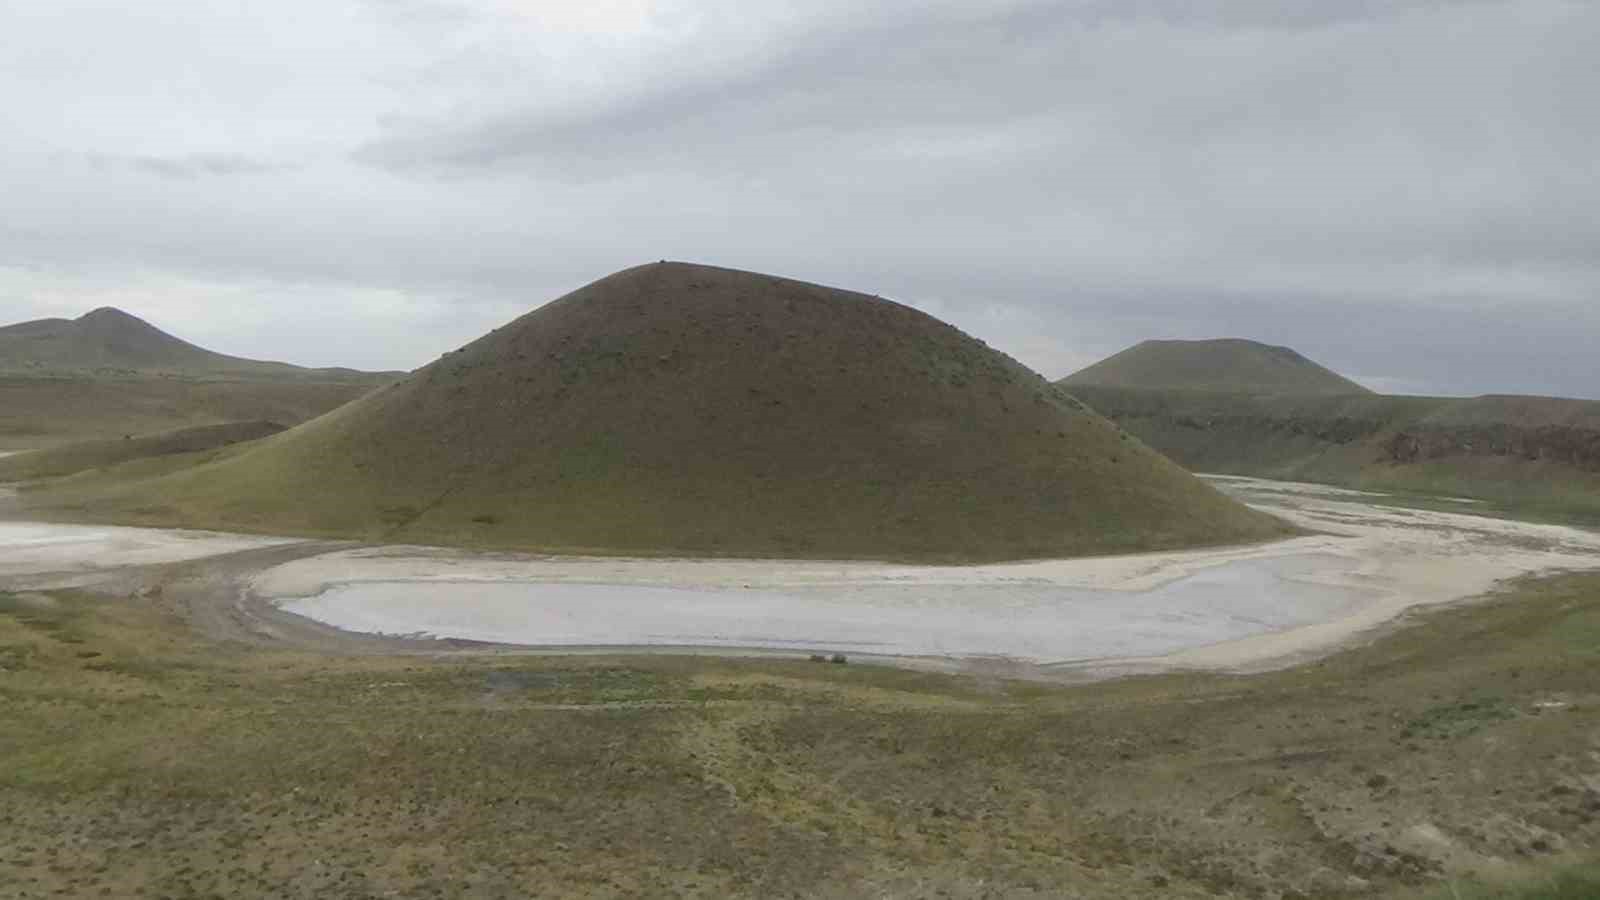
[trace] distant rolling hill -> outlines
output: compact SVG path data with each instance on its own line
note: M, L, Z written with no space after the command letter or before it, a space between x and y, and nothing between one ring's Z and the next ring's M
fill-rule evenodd
M36 486L23 499L37 513L136 523L196 526L454 544L611 553L904 559L957 562L1132 551L1268 539L1289 533L1284 523L1229 500L1014 361L926 314L881 298L760 274L676 262L627 269L551 302L395 383L325 416L178 473L117 475L117 470Z
M1372 394L1368 389L1316 363L1292 349L1240 339L1209 340L1148 340L1062 379L1059 383L1069 389L1080 386L1097 386L1148 389L1297 394Z
M113 308L100 308L76 319L44 319L0 327L0 450L33 449L80 441L106 439L242 421L267 420L294 425L338 406L402 375L394 372L362 372L345 368L306 368L285 363L244 359L210 351L180 339L135 316Z
M342 368L311 369L280 362L252 360L216 353L182 340L121 309L99 308L76 319L49 318L0 327L0 372L36 374L78 372L159 374L260 379L301 379L325 381L376 381L396 377L401 373L368 373Z
M1360 395L1274 394L1163 390L1077 385L1070 392L1191 471L1323 482L1351 487L1475 498L1554 519L1600 522L1600 401L1501 395L1467 398Z
M1061 380L1058 384L1190 471L1322 482L1368 489L1473 498L1548 518L1600 522L1600 402L1538 397L1495 395L1473 398L1387 396L1376 394L1288 348L1234 339L1197 341L1147 341Z

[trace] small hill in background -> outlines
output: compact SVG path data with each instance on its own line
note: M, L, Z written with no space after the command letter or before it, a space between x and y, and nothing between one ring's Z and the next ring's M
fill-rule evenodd
M0 327L0 372L23 374L71 373L76 372L179 375L280 380L293 379L372 382L392 379L401 373L369 373L346 369L312 369L279 362L252 360L215 353L180 339L135 316L106 306L74 319L49 318Z
M1149 340L1057 382L1069 392L1190 471L1328 483L1366 489L1478 500L1475 511L1498 509L1560 521L1600 522L1600 402L1543 397L1493 395L1471 398L1390 396L1377 394L1289 349L1236 339L1195 341Z
M1365 489L1473 498L1521 515L1600 525L1600 402L1557 398L1498 395L1468 398L1368 395L1270 394L1138 389L1079 385L1071 393L1191 471L1320 482ZM1488 511L1482 504L1460 509Z
M49 318L0 327L0 451L27 450L237 422L270 421L293 425L321 414L402 376L397 372L363 372L346 368L306 368L284 363L244 359L213 352L180 339L135 316L113 308L101 308L76 319Z
M1069 376L1058 382L1069 389L1082 385L1131 388L1291 394L1372 394L1368 389L1316 363L1292 349L1241 339L1209 340L1148 340Z
M71 478L24 492L30 509L112 521L584 552L971 561L1134 551L1267 539L1287 534L1288 526L1223 496L1010 358L930 316L881 298L761 274L663 262L622 271L549 303L397 382L288 432L225 453L214 462L159 476Z

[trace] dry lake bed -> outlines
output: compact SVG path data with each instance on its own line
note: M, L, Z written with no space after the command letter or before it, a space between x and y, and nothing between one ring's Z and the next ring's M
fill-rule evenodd
M1276 666L1332 649L1416 606L1452 601L1482 593L1504 579L1550 570L1600 568L1600 535L1571 528L1386 506L1382 496L1302 484L1218 477L1212 483L1240 499L1318 533L1272 544L1159 554L953 567L848 562L547 557L408 546L309 548L305 557L244 570L233 584L218 587L217 604L256 608L281 622L301 618L355 633L458 640L553 650L640 648L665 651L846 653L852 657L946 670L1000 664L1071 677L1184 668L1258 669ZM0 588L29 589L125 582L127 571L292 544L290 539L98 526L0 522Z

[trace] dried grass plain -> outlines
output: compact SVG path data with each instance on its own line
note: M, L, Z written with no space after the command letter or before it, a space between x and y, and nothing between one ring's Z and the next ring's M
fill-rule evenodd
M1250 676L1184 673L1071 687L790 660L624 655L570 657L438 652L330 654L204 637L161 590L120 598L69 592L7 594L0 602L0 758L0 893L7 896L456 897L594 896L1374 897L1546 876L1540 867L1583 860L1600 833L1600 575L1568 575L1517 583L1484 602L1419 614L1371 643L1295 669Z

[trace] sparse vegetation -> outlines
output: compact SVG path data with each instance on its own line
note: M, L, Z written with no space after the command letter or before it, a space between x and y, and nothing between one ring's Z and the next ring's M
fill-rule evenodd
M1404 495L1399 500L1440 508L1580 524L1600 524L1600 402L1528 397L1439 398L1373 395L1325 396L1151 390L1074 384L1070 390L1149 445L1193 471L1317 482ZM1472 498L1483 502L1468 508L1432 498Z
M153 458L201 453L263 438L284 431L284 426L269 422L239 422L221 425L205 426L140 437L126 436L120 439L79 443L0 458L0 482L24 481L69 475L82 471Z
M1290 533L1283 523L1235 503L1134 441L1023 366L920 312L885 300L768 276L682 264L659 264L623 271L561 298L396 383L302 427L179 471L113 470L27 490L22 497L31 514L115 522L572 552L893 559L952 562L1121 552L1269 539Z
M1523 583L1487 603L1434 612L1368 645L1295 670L1255 676L1185 675L1066 687L795 661L682 657L453 655L334 657L199 640L158 596L101 600L72 594L0 596L0 896L539 896L1366 897L1584 897L1594 882L1592 866L1524 877L1517 892L1478 884L1504 859L1535 867L1591 852L1600 830L1596 733L1600 735L1600 576L1574 575Z
M1059 383L1070 390L1083 386L1106 386L1144 389L1219 392L1253 392L1300 395L1351 395L1372 394L1370 390L1310 360L1290 348L1274 346L1243 339L1210 340L1148 340L1062 379Z
M24 450L48 448L79 442L120 440L129 435L150 435L174 430L248 421L269 421L289 425L298 424L362 396L374 387L372 383L297 381L243 381L230 379L128 376L116 377L75 374L54 377L0 376L0 450Z
M369 373L346 369L307 369L283 363L249 360L219 354L182 341L127 313L108 307L73 320L47 319L0 327L0 451L46 448L74 442L114 440L129 436L248 421L268 421L293 425L328 411L398 377L399 373Z
M1525 872L1494 882L1488 882L1475 878L1451 879L1446 887L1428 892L1425 896L1429 900L1592 900L1600 896L1600 864L1565 867L1553 872L1529 874Z
M252 360L216 353L179 339L122 310L108 307L96 309L76 319L43 319L0 327L0 372L37 378L42 376L89 375L113 380L133 376L158 376L192 378L205 376L247 380L309 380L323 382L351 381L370 385L391 379L396 373L369 373L340 368L311 369L280 362Z
M0 595L0 896L705 897L829 896L1574 898L1596 896L1600 802L1600 575L1568 575L1521 583L1487 603L1433 612L1363 647L1293 670L1249 677L1190 674L1071 687L853 666L842 652L750 661L676 656L528 656L487 652L336 656L200 638L160 590L115 600L70 592ZM107 443L0 464L42 481L24 494L34 508L72 517L560 549L971 559L1102 551L1274 536L1282 527L1221 499L1008 358L897 305L873 300L861 322L840 315L838 291L742 273L670 265L633 271L594 294L575 294L314 425L243 446L120 439L152 416L208 417L171 397L317 405L331 386L135 376L11 380L34 407L0 406L0 436L58 439L62 422L116 436ZM1212 442L1204 452L1267 459L1321 443L1362 446L1361 419L1229 439L1182 394L1158 395ZM1232 399L1215 393L1203 409L1288 402L1397 414L1433 407L1431 398ZM1484 404L1428 414L1436 427L1476 428L1529 410ZM1409 470L1453 487L1450 461ZM1356 457L1321 452L1300 478ZM693 296L670 316L650 298Z

